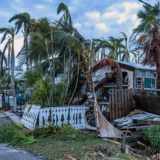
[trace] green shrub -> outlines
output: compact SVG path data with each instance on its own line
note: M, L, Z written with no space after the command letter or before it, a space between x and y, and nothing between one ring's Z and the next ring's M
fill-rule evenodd
M148 127L145 131L142 132L143 139L148 142L153 151L158 152L160 151L160 125L156 125Z

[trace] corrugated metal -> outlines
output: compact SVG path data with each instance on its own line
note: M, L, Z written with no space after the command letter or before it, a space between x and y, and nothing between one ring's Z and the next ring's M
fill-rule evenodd
M116 61L117 63L131 67L137 69L148 70L152 71L156 71L156 66L151 67L151 66L148 65L144 66L141 64L128 62L120 61Z
M135 95L133 96L136 103L137 108L140 109L144 110L144 111L160 115L160 98L159 96L155 96L139 95Z

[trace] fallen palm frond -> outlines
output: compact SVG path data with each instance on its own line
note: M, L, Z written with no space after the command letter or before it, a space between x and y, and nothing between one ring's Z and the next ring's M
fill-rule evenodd
M70 125L64 124L61 126L56 126L50 125L46 128L42 127L44 128L36 128L33 132L32 130L29 134L33 135L36 138L51 138L59 140L85 140L93 138L93 137L82 132L83 131L76 130L72 127Z
M16 146L14 145L19 146L25 146L30 145L36 142L36 140L32 137L34 136L27 136L23 133L22 128L23 130L23 126L14 124L7 124L0 127L0 142L7 143L9 143L9 145Z

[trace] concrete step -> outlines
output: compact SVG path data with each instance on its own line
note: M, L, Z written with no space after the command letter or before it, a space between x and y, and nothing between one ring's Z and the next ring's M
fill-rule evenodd
M10 118L13 122L17 124L21 124L21 118L14 113L8 112L4 112L4 114Z

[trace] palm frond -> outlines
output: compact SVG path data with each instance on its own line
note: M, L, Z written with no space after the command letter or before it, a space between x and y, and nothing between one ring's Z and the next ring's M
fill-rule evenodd
M68 11L68 7L63 3L60 3L57 9L57 14L58 14L63 11Z

